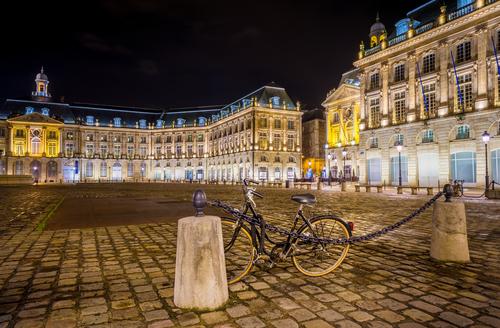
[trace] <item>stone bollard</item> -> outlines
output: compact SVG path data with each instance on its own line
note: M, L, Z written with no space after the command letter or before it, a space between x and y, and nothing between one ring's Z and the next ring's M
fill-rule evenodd
M174 302L177 307L185 309L212 310L219 308L228 301L228 291L222 234L221 222L218 216L204 216L203 209L206 204L206 196L202 190L196 190L193 196L193 202L197 215L180 219L178 223L178 228L174 293Z
M341 191L344 191L342 192L346 191L346 182L342 181L344 182L341 182Z
M463 202L451 202L453 191L451 185L448 184L444 186L444 191L446 199L445 202L435 202L433 211L431 244L430 255L433 259L446 262L470 262L467 236L465 206Z
M317 190L322 190L322 184L321 180L318 180L317 185Z

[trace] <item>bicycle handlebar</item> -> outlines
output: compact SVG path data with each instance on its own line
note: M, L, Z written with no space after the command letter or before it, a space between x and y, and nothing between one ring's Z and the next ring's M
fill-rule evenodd
M250 183L257 184L258 186L259 182L251 179L245 178L243 181L245 186L248 186Z
M255 191L252 191L252 194L256 196L257 196L257 197L262 199L263 197L263 195Z

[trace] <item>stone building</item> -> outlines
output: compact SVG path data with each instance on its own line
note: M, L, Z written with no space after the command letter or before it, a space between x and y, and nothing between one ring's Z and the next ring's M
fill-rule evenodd
M48 77L42 70L35 78L36 88L30 99L7 99L0 111L0 175L29 175L41 182L110 181L181 180L213 180L239 181L246 177L270 181L276 181L301 177L301 114L284 89L273 84L264 86L225 106L188 108L167 110L147 108L136 108L89 104L53 102L48 91Z
M326 137L324 132L326 128L324 112L322 109L313 109L311 110L303 111L302 122L302 143L303 147L302 170L304 178L310 179L316 176L324 175L325 161L324 162L325 151L324 146L326 141Z
M325 162L327 171L323 175L328 178L328 168L331 176L334 179L342 177L349 180L357 178L357 172L359 172L358 155L360 113L359 98L360 100L359 75L357 68L343 74L338 87L331 90L322 104L325 109L327 123L326 127Z
M486 131L490 136L488 147L488 165L490 178L500 180L500 72L498 54L500 50L500 2L492 0L460 0L456 1L430 1L407 13L406 17L398 21L390 35L378 18L370 33L370 48L366 49L362 42L358 59L353 63L359 71L360 85L360 129L358 157L360 180L364 183L398 185L399 171L399 148L401 152L402 181L404 185L427 186L443 185L451 180L463 180L467 186L484 186L486 169L485 146L481 137Z

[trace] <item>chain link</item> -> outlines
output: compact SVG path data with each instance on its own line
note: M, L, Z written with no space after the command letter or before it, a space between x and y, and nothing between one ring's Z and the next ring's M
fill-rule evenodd
M443 194L443 192L439 192L423 205L399 221L391 225L385 227L377 231L358 236L354 236L349 238L340 238L336 239L315 237L290 231L283 228L266 223L265 226L265 230L298 239L306 243L310 243L333 244L338 245L353 244L359 242L368 241L386 234L396 229L409 222L426 210L440 198ZM250 224L259 226L261 224L260 220L252 216L247 215L225 203L218 200L207 202L212 206L220 208L235 217L244 220Z

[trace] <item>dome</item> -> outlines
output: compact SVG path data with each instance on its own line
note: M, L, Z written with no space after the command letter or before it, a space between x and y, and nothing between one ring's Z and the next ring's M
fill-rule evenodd
M380 22L379 16L377 13L376 22L371 26L370 31L370 36L374 35L378 35L377 36L382 34L385 33L386 30L384 24Z
M39 72L36 76L36 80L48 80L48 78L46 74L44 74L44 70L42 66L40 73Z

